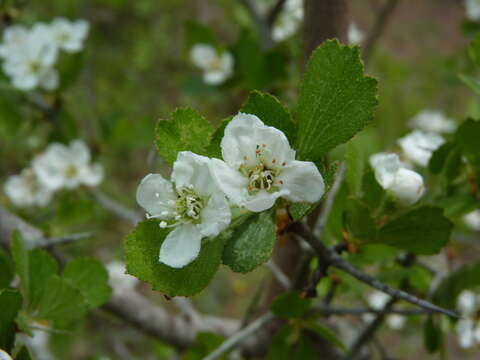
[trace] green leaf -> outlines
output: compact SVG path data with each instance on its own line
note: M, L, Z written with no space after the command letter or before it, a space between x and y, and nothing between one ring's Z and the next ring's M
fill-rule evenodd
M27 347L25 346L23 346L18 353L15 358L15 360L32 360L32 358L29 352Z
M260 118L266 125L274 127L282 131L287 137L290 143L293 144L295 139L296 132L295 125L287 108L282 105L277 98L271 95L257 91L251 92L247 101L243 106L240 111L244 113L253 114Z
M453 142L447 142L442 145L436 150L433 152L432 156L429 161L428 167L431 172L435 174L439 174L442 170L444 166L448 156L455 147L457 145Z
M244 273L251 271L268 260L271 256L275 244L276 236L276 226L273 212L265 212L255 214L250 217L235 229L231 235L227 238L223 254L223 263L229 266L233 271Z
M200 23L193 21L188 21L185 25L185 32L187 47L190 48L196 44L209 44L215 46L217 45L217 41L213 32L209 27Z
M182 356L182 360L202 360L225 341L224 337L213 333L205 332L199 332L195 341ZM224 359L228 358L226 353L225 355L218 359Z
M382 202L386 194L384 190L379 184L375 177L375 175L372 169L368 169L365 173L363 177L362 186L362 196L361 200L372 210L376 210L381 206Z
M480 286L480 263L469 265L465 265L454 271L442 280L433 293L433 301L440 306L451 309L455 308L458 295L464 290L468 289L472 289Z
M209 122L194 110L186 108L182 108L174 111L171 115L171 119L167 120L160 120L157 125L156 130L156 142L157 148L161 156L169 163L173 163L176 159L178 152L183 151L191 151L200 155L207 155L206 147L210 144L210 138L213 133L213 128Z
M468 49L469 56L471 60L476 64L474 65L480 66L480 35L478 32L475 37L470 43Z
M21 281L21 286L23 293L26 298L29 298L29 286L30 282L29 265L29 257L28 252L25 246L21 233L16 229L12 234L12 238L11 249L13 260L14 258L16 272L19 276Z
M291 356L290 352L292 348L292 344L290 343L289 338L292 337L293 327L289 325L287 325L278 330L273 337L272 340L267 357L267 360L291 360Z
M480 121L478 120L468 119L462 123L458 129L456 134L456 138L457 142L461 149L463 154L467 159L468 161L476 171L478 176L480 176Z
M343 343L338 337L330 328L323 326L320 325L312 321L310 321L305 324L307 328L313 331L318 335L336 346L340 349L344 351L347 351L346 347Z
M211 137L210 143L206 148L206 150L207 156L221 159L222 158L221 147L221 141L224 135L224 131L226 127L233 117L228 117L221 122Z
M271 307L271 311L277 316L288 319L293 318L299 318L305 315L309 309L311 304L311 300L309 299L302 298L298 292L292 292L288 292L277 297L272 303Z
M55 275L58 270L58 265L55 259L45 251L39 249L35 249L28 252L29 258L28 266L29 278L29 285L27 301L29 310L31 311L37 308L45 291L46 285L51 276Z
M9 289L0 290L0 349L10 352L13 346L15 337L15 319L22 305L22 296L17 290Z
M14 266L11 260L7 254L3 249L4 248L0 248L0 290L4 288L9 286L9 285L13 279L14 275L15 275Z
M364 204L357 200L351 199L348 203L345 213L345 223L349 231L355 238L359 240L370 241L376 239L377 230L376 226L371 216L369 208Z
M365 127L372 120L374 110L377 104L377 80L363 75L364 70L360 59L358 47L343 46L336 40L327 40L314 51L307 65L300 91L297 109L298 132L297 137L297 144L298 154L301 159L317 160L324 154L338 145L346 142Z
M95 308L107 302L111 294L111 289L108 283L108 273L102 264L98 261L94 259L82 258L84 259L75 259L68 263L64 270L62 277L65 280L73 287L80 291L85 299L89 309Z
M379 230L377 242L395 247L421 255L430 255L438 253L448 242L453 224L444 216L442 208L431 206L423 206L414 209L387 223Z
M443 342L443 335L441 330L434 322L432 316L429 316L426 321L424 327L424 345L427 351L432 354L439 350Z
M365 171L366 163L366 155L361 146L352 140L347 143L345 155L345 180L349 188L352 195L356 196L360 196L362 192L362 185L363 175Z
M472 77L464 74L459 74L458 76L462 82L470 88L475 94L480 95L480 81L479 81Z
M41 319L46 319L54 321L64 321L78 319L85 315L88 309L81 292L72 286L66 281L56 275L52 275L45 284L45 290L38 306L38 311L35 315L36 318Z
M154 220L148 220L138 224L136 228L127 238L125 242L125 252L127 268L127 272L132 275L137 277L141 280L149 283L153 289L171 296L191 296L203 290L208 284L219 267L224 244L224 239L220 236L213 239L203 239L201 250L196 260L183 268L179 269L175 269L167 266L159 262L159 251L162 244L170 229L163 229L159 227L159 222Z

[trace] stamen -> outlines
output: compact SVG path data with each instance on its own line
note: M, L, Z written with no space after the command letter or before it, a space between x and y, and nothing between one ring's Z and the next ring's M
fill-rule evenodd
M165 221L161 221L159 225L161 229L162 228L166 228L168 226L166 222Z

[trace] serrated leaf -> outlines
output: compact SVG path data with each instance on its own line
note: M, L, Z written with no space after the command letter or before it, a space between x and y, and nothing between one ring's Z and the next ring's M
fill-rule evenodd
M156 146L161 156L169 163L173 163L176 159L178 152L183 151L191 151L200 155L207 155L206 149L210 142L210 138L214 130L210 123L197 112L188 108L183 108L175 110L171 115L171 118L167 120L161 120L157 123L156 130Z
M29 298L30 281L29 266L29 257L28 252L25 246L21 233L16 229L12 234L11 251L15 264L15 268L16 272L20 278L21 282L21 288L25 297Z
M244 273L251 271L268 260L271 256L275 244L276 236L276 226L274 217L272 212L265 211L251 216L235 229L231 235L227 238L222 258L224 264L229 266L233 271Z
M457 142L461 149L463 154L467 159L468 161L476 171L480 177L480 121L478 120L468 119L462 123L458 129L456 134L456 138Z
M31 311L37 308L45 290L49 278L57 273L58 269L58 265L55 259L45 251L39 249L29 250L29 285L27 302L28 304L28 309Z
M423 330L424 338L424 345L429 354L433 354L439 350L442 344L443 340L443 335L441 330L434 322L432 316L429 316L426 321L424 325L424 332Z
M381 205L384 198L386 194L383 188L379 185L377 179L376 181L375 175L372 169L368 169L365 173L363 177L362 186L362 196L361 200L372 210L378 209Z
M336 346L340 349L344 351L346 351L346 347L343 343L338 337L330 328L323 326L320 325L312 321L310 321L306 323L306 327L311 330L315 332L318 335Z
M228 117L221 122L214 132L211 137L210 143L206 148L206 150L207 156L221 159L222 158L221 147L221 141L224 135L224 131L226 127L233 117Z
M162 244L170 229L163 229L159 227L159 222L154 220L140 222L135 229L127 238L125 242L125 254L126 258L127 272L143 281L147 282L151 285L153 289L171 296L191 296L203 290L208 284L219 267L224 244L224 240L220 236L213 239L203 239L202 242L201 250L196 260L183 268L179 269L175 269L167 266L159 262L159 251Z
M357 47L342 46L337 40L327 40L313 52L308 63L300 89L297 111L298 130L297 137L297 153L302 160L317 160L324 154L338 145L346 142L365 127L372 120L374 110L377 104L377 80L364 76L364 71Z
M84 259L75 259L68 263L64 270L62 277L65 280L72 286L80 291L85 299L89 309L95 308L107 302L111 294L111 289L108 283L108 274L103 265L98 261L94 259L82 258Z
M13 279L14 275L15 275L14 266L11 260L5 251L1 248L0 249L0 290L4 288L9 286L9 285Z
M423 206L411 210L385 224L378 232L377 242L412 252L419 255L430 255L438 253L448 242L453 224L444 216L442 208L431 206Z
M22 296L17 290L9 289L0 290L0 349L10 352L13 346L15 337L15 319L22 305Z
M52 275L45 284L45 290L38 306L38 310L35 315L36 318L41 319L45 319L55 321L64 321L78 319L85 315L88 309L87 305L80 291L73 287L66 281L56 275Z
M288 319L295 318L299 318L305 315L309 309L311 304L311 299L302 298L298 292L292 292L288 292L277 297L272 303L271 307L271 311L277 316Z
M260 118L266 125L274 127L283 132L287 137L290 143L293 144L295 139L296 133L295 125L287 108L282 105L277 98L269 94L256 91L252 91L249 96L246 103L242 107L240 111L244 113L253 114Z

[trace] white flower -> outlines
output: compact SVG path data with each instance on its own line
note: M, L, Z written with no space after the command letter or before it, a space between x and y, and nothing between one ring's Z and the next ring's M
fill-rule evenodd
M20 207L37 206L44 206L48 204L53 194L52 190L51 190L38 181L38 179L32 170L28 168L23 170L20 175L15 175L8 178L4 186L4 191L13 204Z
M294 34L298 29L303 19L303 13L304 15L302 0L287 0L284 6L283 10L279 15L276 20L272 30L272 37L274 41L279 42L284 40L288 38Z
M251 211L260 212L273 206L277 198L282 197L295 202L315 202L319 200L325 191L323 179L314 163L295 160L295 151L291 148L285 135L278 129L267 126L255 115L240 113L226 126L221 144L222 154L224 161L213 159L210 164L212 175L219 188L227 195L232 202Z
M464 318L466 319L461 319L457 322L456 327L457 334L460 347L465 348L470 348L476 345L480 345L480 322L476 321L472 318Z
M462 315L467 316L471 315L477 311L480 305L478 297L473 291L467 290L463 290L460 294L457 299L457 308L458 308Z
M9 354L4 351L1 348L0 351L0 360L12 360L12 359Z
M125 264L119 261L112 261L105 265L109 275L109 282L114 291L121 293L132 290L138 283L138 279L126 273L126 269Z
M68 146L58 143L54 143L49 145L45 152L35 157L32 163L33 169L41 182L46 186L54 190L63 188L72 189L80 185L95 186L99 184L103 178L103 167L99 164L91 164L90 151L82 140L74 140Z
M50 26L53 40L58 47L67 52L77 52L82 50L84 41L88 34L89 29L89 25L87 21L83 20L70 21L64 18L59 17L54 19Z
M409 123L412 128L420 130L426 132L439 133L437 134L448 133L453 133L457 127L455 121L449 118L441 111L437 110L425 109L412 118Z
M160 227L176 227L167 236L162 245L160 251L159 261L173 268L182 268L194 260L199 254L202 238L216 236L230 224L231 216L229 205L224 195L216 187L210 174L209 167L210 159L190 152L179 152L173 167L171 182L166 180L160 174L149 174L141 182L138 188L136 197L138 204L148 212L147 217L161 219Z
M398 142L406 158L418 165L426 167L434 151L438 149L445 141L440 135L433 133L428 133L417 130L414 131L399 139Z
M406 317L398 314L391 314L393 315L389 315L386 320L387 324L391 329L395 330L399 330L403 328L405 324L406 320Z
M217 49L211 45L207 44L195 44L191 50L191 59L192 63L203 71L203 78L205 82L210 85L219 85L232 75L233 71L234 60L232 55L229 52L225 51L218 53Z
M391 298L388 294L378 291L374 291L369 295L368 299L368 303L371 308L375 310L381 310L386 306L388 302Z
M464 4L466 12L466 16L469 20L476 21L480 19L480 0L465 0Z
M348 29L348 42L351 44L356 44L354 45L360 44L363 42L364 38L365 37L363 32L357 27L355 23L350 23Z
M403 167L399 159L398 155L391 153L379 153L371 156L370 159L370 163L375 173L376 180L385 190L393 195L401 205L407 206L413 204L418 201L424 192L424 186L423 177L414 171Z
M463 218L464 223L473 231L480 231L480 209L477 209L465 215Z

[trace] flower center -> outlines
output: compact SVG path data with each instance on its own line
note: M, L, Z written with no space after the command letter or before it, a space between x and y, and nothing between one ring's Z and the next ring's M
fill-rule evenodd
M65 171L65 176L68 178L73 178L77 176L78 174L78 170L74 165L69 165Z
M180 220L184 222L192 222L197 223L200 221L200 217L201 211L204 207L204 203L201 197L196 194L192 187L185 187L178 190L178 198L175 202L176 220Z

